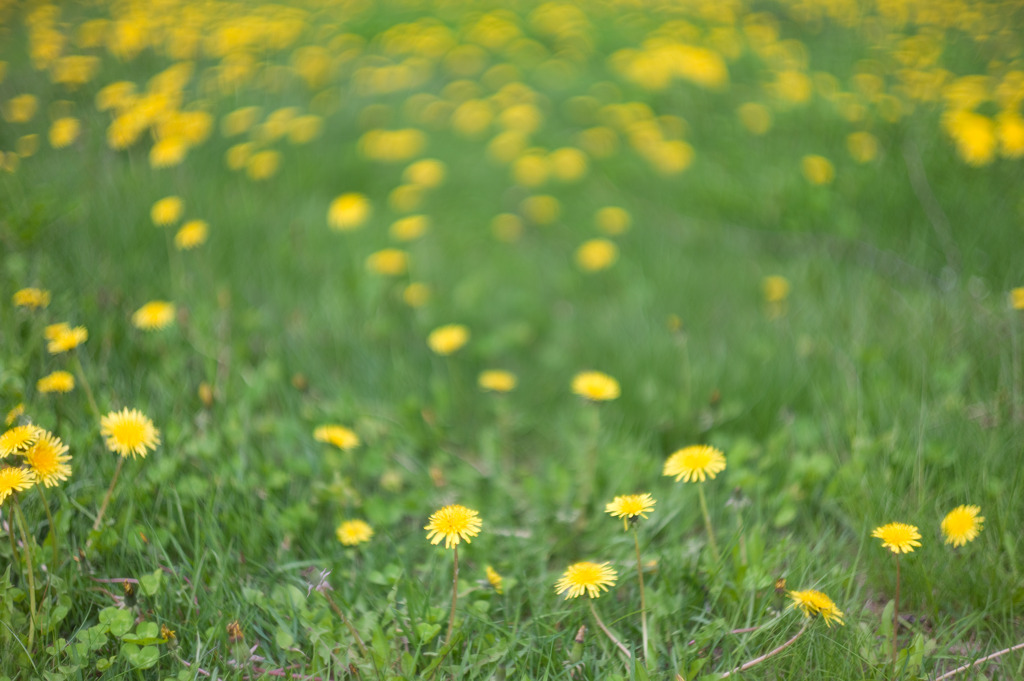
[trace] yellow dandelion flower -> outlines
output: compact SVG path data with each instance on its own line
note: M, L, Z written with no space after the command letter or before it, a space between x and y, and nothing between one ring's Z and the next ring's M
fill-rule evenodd
M30 121L34 116L38 107L38 100L34 95L28 94L23 94L11 98L2 109L4 119L10 123L24 123Z
M20 137L15 144L15 150L18 156L22 158L28 158L32 156L38 151L39 145L39 136L36 134L28 134Z
M835 176L835 170L833 164L825 157L818 155L808 155L803 157L801 164L802 172L809 183L816 185L826 185L831 183Z
M585 593L591 598L597 598L611 586L615 584L618 575L608 562L598 564L584 561L570 565L555 586L556 594L566 594L566 599L579 597Z
M790 607L801 610L806 618L820 615L828 627L834 621L841 625L844 625L843 619L844 615L830 598L822 592L811 590L804 591L789 591L788 593L793 602Z
M58 354L66 352L77 347L88 340L88 331L84 326L80 326L72 328L65 324L47 326L47 332L53 327L58 327L50 338L47 348L48 352L52 354Z
M8 429L0 437L0 458L5 458L12 454L17 454L26 450L37 441L43 432L40 428L31 424L27 424Z
M246 160L246 171L249 178L254 181L261 181L269 179L277 173L281 160L281 156L279 152L275 150L262 150L254 154Z
M478 377L478 384L481 389L496 392L503 393L512 391L517 385L517 376L511 372L503 370L484 370Z
M24 454L25 460L38 481L47 487L52 487L62 481L66 481L71 474L71 467L67 462L71 460L71 456L67 455L68 446L62 442L60 438L48 432L43 431L37 441Z
M783 303L788 297L790 290L790 283L786 278L779 275L774 275L763 278L762 282L762 292L765 302L771 304Z
M608 239L598 238L585 241L577 250L575 254L576 263L583 271L594 272L606 269L612 266L618 258L618 247Z
M157 226L167 226L177 223L181 218L184 212L184 201L178 196L168 196L158 200L153 204L150 214L152 222Z
M5 423L8 427L12 424L25 413L24 403L19 403L6 414ZM2 450L0 450L0 455L2 455Z
M203 220L191 220L186 223L179 229L174 238L176 248L179 250L189 250L199 246L206 242L208 235L209 226L207 222Z
M883 547L889 549L895 554L912 552L914 548L922 546L919 540L921 536L917 527L909 524L895 522L876 528L872 533L872 537L881 539Z
M868 132L861 131L852 133L846 137L847 148L852 158L858 163L865 164L877 158L880 148L879 142L875 136Z
M412 241L419 238L425 234L429 228L430 220L426 215L412 215L397 220L390 226L389 231L390 236L397 241L405 242Z
M66 371L55 371L38 380L36 387L40 393L49 393L54 392L67 393L73 390L75 386L75 380L73 374Z
M707 445L692 445L674 452L665 462L663 472L664 476L674 476L676 482L682 481L689 482L703 482L708 478L714 479L718 473L726 468L726 460L724 454L717 448Z
M588 400L595 401L610 401L618 398L621 393L618 381L612 377L599 371L587 371L576 374L572 382L572 392Z
M411 307L416 308L421 307L429 301L431 293L429 286L421 282L411 282L403 291L402 297L404 302Z
M506 243L513 243L519 240L523 231L523 221L518 215L507 213L503 213L494 217L491 222L491 230L494 236L499 240Z
M407 183L429 189L439 186L443 183L447 173L447 167L442 161L435 159L422 159L409 165L403 173L403 180Z
M0 469L0 505L4 502L8 496L15 492L23 491L32 487L37 481L33 472L29 470L18 467L5 467Z
M1009 300L1011 307L1016 310L1024 310L1024 287L1017 287L1012 289L1010 293Z
M362 520L348 520L341 523L336 530L336 535L339 541L345 546L355 546L369 541L372 537L374 532L370 525Z
M184 160L188 150L188 145L186 140L182 137L175 136L159 140L155 143L150 150L149 159L150 166L155 169L169 167L181 164Z
M343 451L353 449L360 445L360 440L357 434L349 428L340 425L332 424L318 426L314 431L314 440L333 445Z
M159 330L167 327L174 321L176 314L176 307L173 303L165 301L151 301L139 308L132 316L132 322L135 327L144 330Z
M81 131L81 123L77 118L71 117L61 117L53 122L48 133L48 139L51 146L55 149L61 149L69 146L77 140Z
M407 252L399 249L387 248L373 253L367 257L365 264L368 270L377 274L388 276L400 276L408 272L409 257Z
M339 196L333 200L329 207L328 216L328 223L331 228L340 231L349 231L361 227L368 219L372 212L372 206L368 198L360 193L347 193Z
M647 518L646 514L652 510L657 501L649 493L616 496L611 503L606 504L605 512L613 516L622 518L624 531L628 530L628 523L638 517Z
M457 324L451 324L439 327L430 332L427 339L427 343L431 350L439 355L446 356L456 352L468 342L470 335L468 328L463 325Z
M120 454L124 459L130 454L134 459L136 455L145 458L148 452L154 450L160 443L160 435L150 419L138 410L125 408L118 412L111 412L101 418L101 434L105 439L105 444L110 451Z
M455 504L446 506L433 513L424 529L428 531L427 537L434 546L444 540L446 549L456 546L463 540L471 544L471 538L478 535L482 525L478 512L460 505Z
M503 576L498 573L492 566L488 565L485 568L486 578L491 586L495 591L499 595L503 594Z
M630 228L632 221L632 217L625 209L615 206L607 206L598 210L595 214L594 220L598 229L608 235L619 235L625 232Z
M51 299L51 295L49 291L37 288L24 288L15 292L12 299L15 306L20 307L25 307L33 309L39 309L46 308L49 304Z
M979 515L981 510L979 506L973 505L961 505L948 513L941 522L941 529L945 538L945 543L951 544L955 547L962 546L976 538L982 529L985 518Z
M549 225L557 221L561 215L561 204L558 199L553 196L547 195L535 195L527 197L520 202L520 209L524 216L530 221L539 225Z

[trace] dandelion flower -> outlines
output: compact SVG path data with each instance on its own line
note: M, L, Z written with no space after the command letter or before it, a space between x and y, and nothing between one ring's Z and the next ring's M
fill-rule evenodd
M447 172L446 166L443 162L436 159L422 159L409 165L403 173L403 180L408 183L429 189L435 188L443 183Z
M765 302L771 304L778 304L784 302L788 297L790 290L790 283L785 277L778 275L766 276L762 281L762 292Z
M591 401L607 401L617 399L620 395L620 387L618 381L609 375L596 371L579 372L572 380L572 392Z
M416 308L421 307L429 301L431 293L430 288L425 284L421 282L411 282L403 291L402 297L404 302L411 307Z
M804 175L808 182L815 185L825 185L829 184L833 181L835 174L835 170L832 164L827 158L817 155L806 155L801 161L801 167Z
M46 328L48 332L51 327L58 326L62 327L55 331L46 348L50 354L61 354L77 347L88 340L88 331L84 326L80 326L72 328L65 324L60 325L52 325Z
M511 372L502 370L487 370L480 373L478 380L478 384L481 389L496 392L503 393L512 391L517 385L517 376Z
M369 200L365 195L358 193L347 193L339 196L333 200L329 207L328 216L328 223L331 228L340 231L349 231L361 227L369 217L372 211L372 206Z
M468 341L470 334L468 328L463 325L457 324L451 324L435 328L428 336L427 343L431 350L439 355L446 356L455 352L464 346Z
M14 492L28 489L36 483L35 475L32 471L18 467L5 467L0 470L0 505Z
M191 220L183 225L178 231L174 237L175 245L178 250L190 250L206 242L208 235L209 225L205 220Z
M314 439L318 441L333 445L338 448L344 451L351 450L360 445L360 440L357 434L350 429L340 425L328 424L317 427L314 431Z
M38 380L36 385L37 389L40 393L50 393L54 392L67 393L74 389L75 385L74 375L66 371L56 371Z
M51 146L56 149L61 149L70 145L76 141L81 131L81 123L77 118L71 117L63 117L54 121L49 129L48 138Z
M159 330L167 327L174 321L176 313L176 306L169 301L150 301L138 309L132 316L132 322L135 327L144 330Z
M726 460L724 454L717 448L707 445L693 445L677 451L670 456L664 465L663 476L674 476L676 481L695 482L704 482L707 477L714 479L718 473L726 468Z
M979 515L981 508L975 505L961 505L948 513L941 522L941 529L945 538L945 543L958 547L974 540L982 529L985 518Z
M456 504L446 506L433 513L424 529L428 530L427 537L434 546L444 540L446 549L457 545L463 540L471 544L471 538L478 535L482 525L477 511Z
M503 594L503 576L498 573L492 566L488 565L485 568L486 577L489 583L498 595Z
M609 240L601 238L594 238L586 241L578 247L575 253L575 260L580 269L589 272L597 272L611 267L618 258L618 247Z
M622 517L624 530L628 530L628 522L632 519L638 517L647 518L646 514L652 510L657 501L649 493L616 496L611 502L606 505L605 512L610 514L614 517Z
M422 236L429 230L430 220L426 215L418 214L398 219L389 227L389 235L394 239L398 241L405 242L416 240Z
M609 235L618 235L624 233L630 228L632 221L632 217L625 209L615 206L607 206L600 209L595 213L594 220L599 230Z
M883 547L887 548L896 554L913 552L914 548L922 546L919 540L921 536L917 527L909 524L895 522L876 528L872 533L872 537L881 539Z
M355 546L369 541L375 533L368 523L361 520L348 520L341 523L336 530L336 536L341 543L346 546Z
M19 403L7 413L5 420L5 424L9 426L22 416L25 412L23 403Z
M570 565L555 586L556 594L566 594L566 599L579 597L585 593L591 598L596 598L616 582L617 574L608 562L599 564L585 561Z
M409 256L407 252L399 249L391 248L387 248L373 253L368 256L365 263L367 269L372 272L386 276L400 276L404 274L408 271Z
M49 291L37 288L24 288L15 292L13 296L13 304L18 307L24 307L34 309L39 309L46 308L49 304L51 299L51 295Z
M167 226L177 223L181 218L184 212L184 202L179 196L169 196L158 200L153 204L150 214L152 222L157 226Z
M40 428L31 424L17 426L6 431L0 436L0 458L5 458L9 455L23 452L36 442L42 432Z
M1013 309L1018 310L1024 310L1024 287L1016 287L1010 291L1010 304Z
M71 456L67 455L68 447L59 437L44 431L35 444L24 453L25 460L38 481L47 487L53 487L61 481L67 480L72 471L67 462L71 460Z
M830 598L822 592L811 590L805 591L788 591L789 595L793 602L790 607L801 610L806 618L821 615L828 627L834 621L843 626L843 619L844 615Z
M101 418L101 434L105 439L105 444L110 451L120 454L125 459L130 453L133 458L137 455L145 458L148 452L155 449L160 443L160 435L150 419L136 409L123 408L121 412L111 412Z

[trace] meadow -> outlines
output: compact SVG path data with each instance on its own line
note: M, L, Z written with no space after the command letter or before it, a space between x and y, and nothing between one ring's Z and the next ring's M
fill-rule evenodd
M1024 279L1020 247L1024 222L1024 3L957 0L734 0L624 1L299 0L282 4L132 0L60 3L0 1L0 419L0 659L0 679L709 679L1024 679L1024 366Z

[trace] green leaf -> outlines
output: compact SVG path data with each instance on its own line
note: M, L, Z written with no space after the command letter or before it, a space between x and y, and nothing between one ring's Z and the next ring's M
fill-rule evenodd
M99 620L101 624L105 624L112 635L119 638L131 630L133 623L133 617L130 611L111 606L100 611L99 616Z
M107 635L108 627L103 624L99 624L92 627L80 631L75 639L80 643L85 646L88 651L95 651L104 646L107 642Z
M282 627L279 626L275 634L275 641L278 647L282 649L290 649L294 647L295 643L295 639L292 633Z
M159 591L162 581L163 571L158 568L152 573L141 576L139 580L140 588L143 594L147 596L155 596Z
M150 646L140 647L132 643L125 643L121 649L121 656L133 666L138 669L147 669L155 665L159 658L159 650L154 646Z
M441 625L433 623L421 622L416 625L416 631L421 644L425 644L437 636L441 629Z

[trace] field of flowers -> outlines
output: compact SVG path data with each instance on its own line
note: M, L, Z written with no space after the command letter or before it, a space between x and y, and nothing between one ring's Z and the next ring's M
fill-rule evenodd
M0 1L0 420L0 679L724 679L1016 679L1024 677L1024 192L1024 2L959 0L515 0L301 0L285 3L160 0Z

